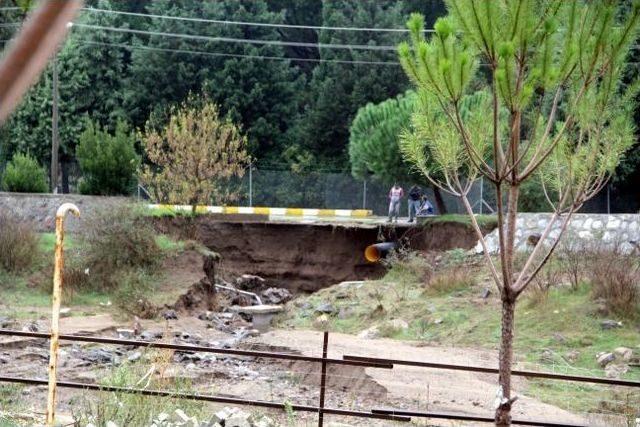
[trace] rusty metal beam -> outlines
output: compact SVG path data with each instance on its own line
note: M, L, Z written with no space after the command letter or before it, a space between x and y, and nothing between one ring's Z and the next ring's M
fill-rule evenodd
M499 369L493 368L440 363L412 361L348 355L343 355L343 360L376 363L390 363L394 365L400 365L439 369L464 371L497 374ZM512 370L512 375L533 378L549 379L611 385L633 387L640 387L640 381L581 376L542 372L519 370Z
M493 424L495 421L494 417L470 415L450 413L425 412L417 411L412 411L400 409L372 409L372 412L376 414L397 415L401 415L419 418L426 418L451 420L489 423ZM587 424L580 424L556 422L529 420L514 419L510 422L515 425L522 425L540 427L587 427Z
M190 345L176 344L148 341L119 339L103 337L97 337L59 334L59 339L64 341L79 342L98 343L114 345L127 345L137 347L159 348L190 352L204 352L230 355L256 357L302 361L322 363L323 360L330 364L373 368L392 369L393 365L389 363L369 362L352 361L334 358L326 358L293 354L247 350L231 349ZM48 333L30 332L4 329L0 329L0 336L17 336L48 339L52 336Z
M57 386L63 388L120 393L136 394L149 396L175 398L237 405L245 405L284 410L288 407L295 411L302 412L312 412L317 413L319 408L314 406L294 404L290 405L283 403L235 398L222 396L199 394L176 393L164 390L152 390L98 385L64 381L58 381ZM408 416L396 415L382 414L371 412L347 410L332 408L324 408L323 412L327 414L364 418L390 420L404 422L408 422L412 419ZM47 385L47 381L38 379L13 377L9 376L0 376L0 383L14 383L39 386L42 385Z

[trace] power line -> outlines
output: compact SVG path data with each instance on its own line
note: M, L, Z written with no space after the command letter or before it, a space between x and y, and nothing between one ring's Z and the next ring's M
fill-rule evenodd
M186 54L193 54L206 56L244 58L249 58L267 60L279 60L307 62L320 62L346 64L371 65L392 65L397 66L401 63L393 61L370 61L348 60L335 60L325 59L303 58L293 58L273 56L259 55L237 54L180 49L176 49L153 47L141 45L136 45L89 41L80 39L79 42L83 44L117 47L132 50L139 50L156 51Z
M120 11L91 8L83 8L84 11L95 13L107 13L148 18L166 19L171 20L210 23L228 25L237 25L277 28L302 29L341 31L378 32L387 32L408 33L409 29L395 28L354 27L321 26L305 25L265 23L258 22L236 21L186 17L179 16L151 14ZM424 32L434 32L434 29L428 29Z
M133 29L118 27L109 27L97 25L74 23L72 27L76 27L116 32L159 36L188 39L214 42L243 43L269 45L320 48L342 49L357 50L388 51L396 51L396 46L383 45L379 46L373 45L330 44L301 42L270 40L246 39L224 37L220 37L197 35L179 33L150 31Z

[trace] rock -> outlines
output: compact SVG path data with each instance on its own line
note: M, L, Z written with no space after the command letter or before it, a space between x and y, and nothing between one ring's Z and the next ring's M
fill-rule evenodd
M443 323L443 319L439 318L435 319L433 323L437 325L441 324Z
M236 279L236 287L242 290L252 290L265 285L266 283L265 279L254 275L244 274Z
M338 314L338 318L342 320L347 319L353 316L355 311L353 307L348 306L346 307L341 307L339 310Z
M253 422L253 427L276 427L276 423L270 418L266 416L262 416Z
M157 418L158 421L161 422L166 421L169 417L170 416L166 413L160 413Z
M622 322L609 319L605 320L602 320L600 324L602 329L604 330L608 330L622 327Z
M565 352L564 358L570 363L575 363L577 360L580 354L580 352L576 350L573 350L566 353Z
M211 421L215 423L217 423L224 424L226 420L239 410L238 408L225 407L221 410L216 412L212 418Z
M380 332L378 328L379 327L373 326L359 333L358 336L359 338L368 339L375 339L380 337Z
M176 409L174 413L176 417L179 421L186 422L192 421L190 420L192 419L188 416L187 416L185 412L180 409Z
M118 427L118 425L112 421L108 421L106 424L106 427Z
M329 319L327 315L323 314L319 316L313 321L313 327L320 330L327 330L329 326Z
M127 359L128 361L132 363L137 361L141 359L142 354L140 351L136 351L128 356Z
M329 303L325 302L326 303L322 303L316 307L315 312L319 313L330 314L334 314L337 312L334 306Z
M406 330L410 327L409 326L407 322L401 319L393 319L386 322L385 323L387 326L396 330Z
M291 292L284 288L271 287L267 289L261 293L262 299L264 304L273 304L271 305L283 304L289 301L293 298Z
M556 332L556 333L553 334L553 339L558 342L561 343L566 343L566 338L561 334Z
M242 411L238 411L225 420L225 427L252 427L250 420L251 415L249 413Z
M619 378L627 372L629 367L627 365L619 364L610 364L605 367L605 376L609 378Z
M160 332L143 331L140 335L140 339L146 341L154 341L155 339L159 339L163 337L163 333L161 332Z
M134 330L132 329L116 329L117 334L119 339L132 339L134 336Z
M103 348L96 349L92 349L81 355L81 359L94 363L101 364L114 364L118 362L118 358L115 354L108 350Z
M170 310L166 310L162 313L162 317L166 320L177 320L178 318L178 316L175 310L169 309Z
M483 299L487 299L491 294L491 290L488 288L484 288L482 292L481 297Z
M40 327L36 321L32 321L30 322L24 326L23 326L22 330L26 332L38 332L40 331Z
M599 366L604 368L606 366L615 360L615 355L612 353L600 353L596 356L597 358L597 362Z
M71 309L67 307L64 307L59 310L60 317L64 318L65 317L69 317L71 314Z
M1 316L0 317L0 328L4 329L12 326L14 322L13 320L7 317Z
M629 348L625 347L618 347L613 351L614 355L615 353L616 359L621 359L622 361L627 362L631 360L633 355L633 350Z
M9 363L9 359L4 357L0 357L0 364L7 364Z
M210 321L214 319L215 317L214 313L211 311L208 311L201 313L198 317L199 320L208 321Z
M547 349L544 349L540 357L540 362L545 363L553 363L554 359L554 354L551 350Z

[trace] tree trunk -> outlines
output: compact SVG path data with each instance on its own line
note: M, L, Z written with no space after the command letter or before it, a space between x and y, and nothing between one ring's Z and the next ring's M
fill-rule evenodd
M442 195L441 191L438 187L434 186L433 185L433 189L436 206L438 213L438 214L442 215L447 213L446 205L445 204Z
M513 354L514 319L515 305L515 297L505 289L502 299L502 310L501 341L499 357L499 386L501 389L501 401L495 413L495 426L511 426L511 406L513 402L511 398L511 373Z

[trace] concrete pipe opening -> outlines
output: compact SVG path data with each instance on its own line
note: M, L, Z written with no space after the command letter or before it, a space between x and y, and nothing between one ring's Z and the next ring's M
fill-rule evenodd
M365 258L368 262L373 263L377 262L381 259L386 257L389 252L396 246L395 242L384 242L370 245L366 248L364 254Z

